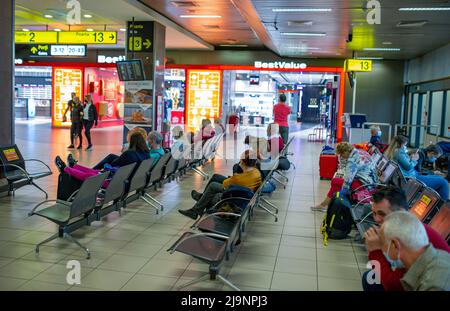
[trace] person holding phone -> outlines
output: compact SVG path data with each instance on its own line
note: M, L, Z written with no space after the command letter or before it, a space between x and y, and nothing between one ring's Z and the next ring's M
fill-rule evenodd
M71 121L70 134L70 138L71 144L67 147L70 149L74 148L74 141L76 137L79 137L79 144L77 149L82 149L82 131L83 123L82 125L83 109L83 105L82 105L79 97L74 96L72 100L73 101L69 101L66 111L70 110ZM65 119L65 113L64 115L63 122Z
M92 97L90 94L86 94L85 97L83 109L83 118L82 120L84 128L84 133L88 141L88 145L86 149L87 150L91 150L92 148L92 144L90 131L93 126L97 126L98 124L98 115L97 110L94 104L93 105Z

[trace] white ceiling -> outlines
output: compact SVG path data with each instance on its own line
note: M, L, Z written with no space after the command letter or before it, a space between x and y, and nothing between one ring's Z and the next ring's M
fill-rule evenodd
M72 30L83 30L90 28L100 31L101 30L118 31L118 45L102 45L102 48L123 48L125 44L125 33L120 31L121 28L126 28L126 22L130 20L134 17L136 21L150 21L155 19L152 16L123 0L78 0L81 5L81 24L69 27ZM70 10L66 8L67 0L15 0L16 7L15 18L15 24L16 30L20 30L24 28L36 30L42 30L58 28L65 30L69 30L66 20L66 14ZM208 46L186 34L171 27L166 27L166 49L208 49ZM83 14L90 14L93 18L84 18ZM45 18L44 14L51 14L53 18Z

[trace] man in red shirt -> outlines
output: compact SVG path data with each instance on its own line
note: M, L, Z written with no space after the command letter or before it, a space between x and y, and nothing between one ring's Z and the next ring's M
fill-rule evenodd
M279 124L280 134L283 139L284 144L287 144L289 135L289 130L288 117L291 112L291 110L290 106L286 104L286 98L285 94L280 94L279 97L279 102L273 106L274 123Z
M400 281L406 271L403 267L393 271L382 250L383 244L379 228L374 227L365 232L365 240L367 249L369 252L369 260L379 261L381 273L380 278L381 284L375 284L369 285L367 281L367 271L363 276L362 282L364 290L371 291L404 291ZM373 195L372 211L375 222L379 225L383 224L385 217L396 211L408 210L408 206L404 192L400 189L396 187L386 187L374 193ZM450 253L450 248L446 241L433 229L425 224L423 224L430 242L436 249L440 249Z

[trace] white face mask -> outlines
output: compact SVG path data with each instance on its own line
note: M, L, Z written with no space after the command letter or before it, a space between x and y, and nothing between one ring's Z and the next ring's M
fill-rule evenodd
M390 247L392 243L392 241L390 241L387 252L382 252L389 263L391 267L392 271L394 271L398 268L400 269L405 267L403 263L400 259L400 252L398 252L398 255L396 260L392 260L389 256Z

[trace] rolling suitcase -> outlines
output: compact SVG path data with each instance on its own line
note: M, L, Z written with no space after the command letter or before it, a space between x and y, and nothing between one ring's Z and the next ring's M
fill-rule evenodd
M338 160L337 155L333 154L321 154L320 157L319 161L320 179L332 179L338 167Z

